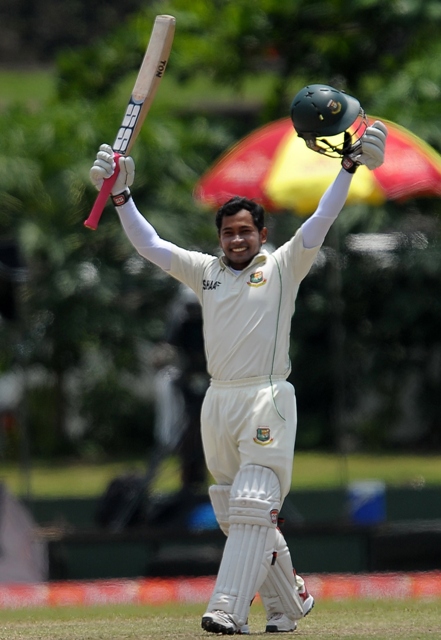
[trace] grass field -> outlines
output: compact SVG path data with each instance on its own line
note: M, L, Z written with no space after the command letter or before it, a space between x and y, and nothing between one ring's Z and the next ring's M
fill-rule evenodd
M204 605L170 605L157 607L125 606L118 605L110 607L34 609L10 611L0 611L0 640L142 640L171 639L188 640L215 637L202 631L200 627L200 618L204 611ZM439 638L441 626L441 609L439 601L347 601L341 602L322 602L317 604L311 615L300 622L297 632L290 636L305 640L327 640L335 638L350 640L370 639L375 640L427 640ZM250 618L251 635L256 638L269 638L262 631L266 625L261 605L253 605Z
M297 452L295 457L292 489L338 488L346 485L349 481L374 478L380 479L390 486L410 486L441 485L441 455L427 456L401 455L378 455L358 454L345 457L331 454ZM62 496L89 497L101 494L111 479L125 470L144 470L145 462L141 459L136 460L101 463L84 463L60 461L51 463L33 462L30 472L30 486L32 495L52 497ZM25 494L26 479L19 465L2 462L0 469L0 481L4 481L10 490L17 495ZM176 490L179 482L179 471L177 461L170 458L163 466L157 482L158 488L165 492Z
M170 106L174 109L192 109L196 103L199 109L204 108L210 109L211 104L217 106L224 104L237 104L238 90L234 87L213 85L208 78L196 77L185 83L178 84L171 74L166 74L151 110L159 112ZM55 97L56 91L56 80L55 71L49 68L10 69L0 68L0 108L16 102L25 103L32 105L41 104ZM273 79L271 74L261 73L246 80L243 87L240 91L240 101L242 105L260 104L270 90ZM116 94L121 97L121 103L124 107L131 92L136 76L135 71L113 88Z
M32 104L44 102L52 98L55 92L55 82L54 75L50 70L37 68L31 68L22 70L12 69L0 69L0 107L8 105L12 102L16 102Z

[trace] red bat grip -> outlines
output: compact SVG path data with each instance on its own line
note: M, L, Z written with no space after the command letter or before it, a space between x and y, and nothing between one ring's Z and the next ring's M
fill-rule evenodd
M110 178L104 179L103 184L93 206L88 218L85 221L83 225L90 229L96 230L103 211L109 196L119 174L120 170L118 160L121 154L114 153L114 157L116 165L114 172Z

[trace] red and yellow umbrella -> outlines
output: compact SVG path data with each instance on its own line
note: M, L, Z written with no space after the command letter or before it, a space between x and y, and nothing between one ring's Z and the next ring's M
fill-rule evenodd
M260 128L248 135L228 150L198 182L195 189L195 198L212 207L218 207L235 194L258 200L269 211L291 210L302 216L310 215L317 207L320 197L335 177L339 168L338 160L312 152L296 134L290 118L284 118ZM381 119L388 127L385 161L381 167L371 172L364 165L358 169L352 181L347 203L352 204L363 202L377 206L387 200L405 200L409 198L428 196L441 197L441 156L422 140L401 126L386 120L369 116L370 125L377 119ZM330 144L339 144L342 134L328 138Z

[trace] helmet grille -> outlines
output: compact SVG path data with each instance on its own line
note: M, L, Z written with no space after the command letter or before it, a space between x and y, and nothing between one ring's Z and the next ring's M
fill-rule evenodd
M340 158L348 153L351 148L359 142L365 131L368 125L368 119L362 107L354 123L344 132L338 134L327 138L319 138L311 133L298 133L299 137L302 137L309 148L323 155L335 158Z

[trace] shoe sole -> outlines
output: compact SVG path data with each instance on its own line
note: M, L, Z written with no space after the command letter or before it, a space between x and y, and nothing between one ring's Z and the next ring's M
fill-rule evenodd
M294 629L279 630L279 628L275 625L267 625L265 631L265 633L288 633L292 632L296 630L296 627L292 628Z
M203 617L201 623L201 628L208 632L226 635L233 635L237 632L234 629L226 627L214 621L208 617Z
M289 633L295 631L297 628L297 624L293 629L279 630L279 628L275 625L267 625L265 631L267 633ZM313 608L315 604L314 598L313 600L312 598L312 603L308 610L304 613L303 617L305 617L310 613Z
M297 628L297 624L295 621L293 624L293 628L289 629L282 629L281 631L277 625L273 624L268 624L266 627L265 632L268 633L290 633L296 630Z

